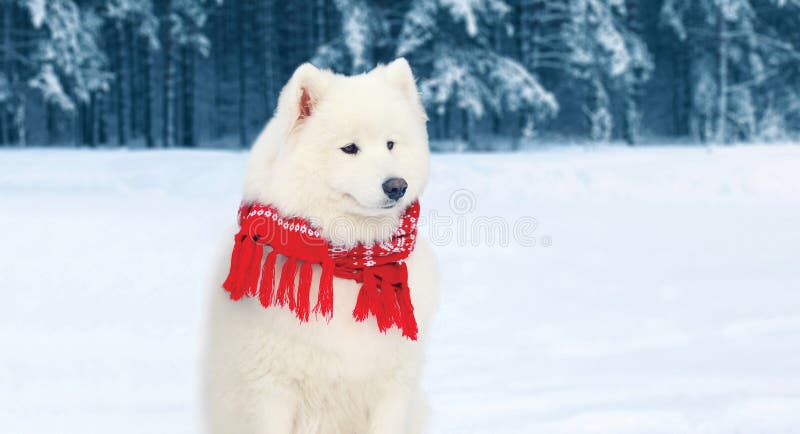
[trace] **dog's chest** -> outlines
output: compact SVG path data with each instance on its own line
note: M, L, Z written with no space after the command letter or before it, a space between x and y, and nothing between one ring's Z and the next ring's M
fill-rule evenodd
M255 299L244 299L234 302L247 304L246 312L238 312L247 316L251 325L253 347L265 351L278 351L267 357L275 362L269 369L274 370L281 364L285 374L300 379L309 376L335 378L366 379L394 369L419 343L403 337L398 329L393 328L381 333L374 317L369 317L361 322L354 320L352 313L356 304L360 283L350 280L334 278L334 311L331 320L311 314L308 322L302 322L285 306L272 306L265 308ZM311 299L315 301L317 294L317 280L321 271L315 266L311 295ZM281 267L280 261L275 268Z

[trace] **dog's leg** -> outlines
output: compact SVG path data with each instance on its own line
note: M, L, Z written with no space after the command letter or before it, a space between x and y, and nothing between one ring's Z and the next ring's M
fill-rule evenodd
M370 433L375 434L407 434L411 425L410 418L411 393L408 385L397 383L391 383L387 385L382 394L374 403L370 413Z

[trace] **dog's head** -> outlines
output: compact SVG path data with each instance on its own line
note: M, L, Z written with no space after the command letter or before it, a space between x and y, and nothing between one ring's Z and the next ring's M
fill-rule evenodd
M333 238L330 225L349 221L353 226L384 224L387 228L345 236L344 243L379 241L391 235L392 225L405 208L419 196L427 180L429 159L426 116L417 91L411 70L405 59L400 59L358 76L343 76L305 64L299 67L281 93L275 115L255 143L250 159L246 178L245 199L273 203L285 212L310 218Z

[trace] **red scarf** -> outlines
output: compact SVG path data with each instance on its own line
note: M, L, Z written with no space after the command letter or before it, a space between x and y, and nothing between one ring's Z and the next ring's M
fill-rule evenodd
M240 231L236 234L229 274L223 285L234 301L246 296L257 298L265 308L274 305L287 306L303 322L308 321L310 308L309 296L312 278L312 264L320 264L322 268L318 299L312 311L330 320L333 313L333 276L362 283L352 315L359 322L364 321L370 313L375 317L380 331L384 332L392 326L397 326L408 339L416 340L418 332L408 285L407 267L404 261L414 249L420 207L418 202L414 202L404 212L399 226L389 241L369 246L358 245L348 250L331 244L303 218L282 216L275 207L258 203L244 203L239 210ZM278 254L288 258L282 268L277 288L275 284L275 265ZM261 265L265 246L273 248ZM298 263L300 271L296 292L295 283Z

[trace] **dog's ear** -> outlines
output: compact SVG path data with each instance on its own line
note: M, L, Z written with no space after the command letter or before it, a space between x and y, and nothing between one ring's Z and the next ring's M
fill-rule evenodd
M407 97L417 99L419 98L413 74L410 66L406 59L401 56L385 66L385 74L388 81L398 87Z
M385 66L384 72L387 80L392 84L400 89L404 96L421 109L424 117L424 111L419 93L417 89L414 76L408 61L401 56Z
M281 93L278 104L278 111L282 113L291 123L293 127L313 115L317 104L327 89L332 74L328 71L321 70L309 63L304 63L297 68L289 81Z

